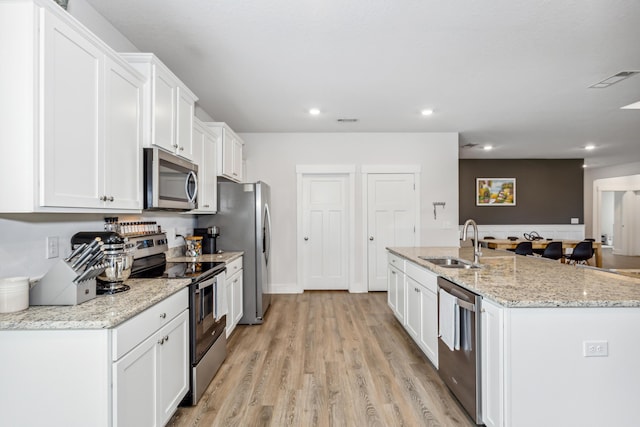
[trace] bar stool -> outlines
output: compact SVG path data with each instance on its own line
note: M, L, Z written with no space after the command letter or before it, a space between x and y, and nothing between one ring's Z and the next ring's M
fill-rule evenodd
M533 255L533 253L532 242L528 241L524 242L519 242L514 250L517 255Z

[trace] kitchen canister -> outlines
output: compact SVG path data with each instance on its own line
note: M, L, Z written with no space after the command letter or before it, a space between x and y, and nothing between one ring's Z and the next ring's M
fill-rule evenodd
M10 277L8 278L0 278L0 313L8 313L20 311L29 308L29 277Z

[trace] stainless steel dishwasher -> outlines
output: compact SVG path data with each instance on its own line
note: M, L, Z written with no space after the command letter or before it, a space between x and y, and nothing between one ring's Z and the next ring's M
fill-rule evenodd
M455 298L456 321L454 327L456 335L455 344L452 351L439 332L438 347L439 375L471 417L478 424L482 424L481 409L480 354L480 317L475 315L480 312L481 297L441 277L438 277L439 294L439 303L443 298L440 292L443 291Z

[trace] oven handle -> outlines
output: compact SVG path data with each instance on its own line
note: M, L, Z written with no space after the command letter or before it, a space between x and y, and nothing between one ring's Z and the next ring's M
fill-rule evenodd
M196 295L201 294L201 290L211 286L213 285L215 281L217 276L214 276L214 277L199 283L194 284L195 289L195 293ZM200 310L198 323L201 323L204 319L204 298L200 298Z

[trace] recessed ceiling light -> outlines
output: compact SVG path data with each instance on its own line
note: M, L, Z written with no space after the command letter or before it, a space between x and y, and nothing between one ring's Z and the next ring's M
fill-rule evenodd
M421 111L421 114L424 116L428 116L432 115L434 111L431 109L425 109Z
M312 108L309 110L309 114L312 115L318 115L320 114L320 110L317 108Z
M493 146L491 145L484 145L483 149L486 151L492 150L493 148Z
M633 103L626 106L621 107L621 109L640 109L640 101Z
M589 144L585 146L585 150L589 150L588 151L595 149L595 145L591 144Z

